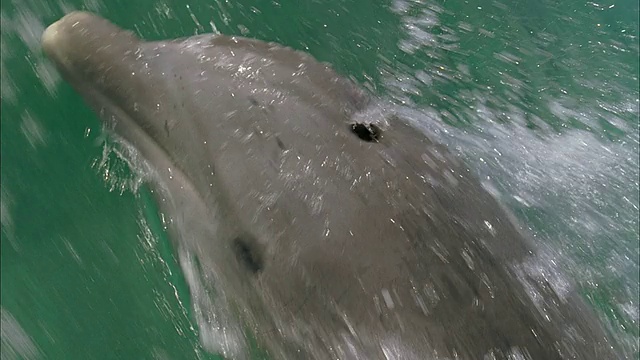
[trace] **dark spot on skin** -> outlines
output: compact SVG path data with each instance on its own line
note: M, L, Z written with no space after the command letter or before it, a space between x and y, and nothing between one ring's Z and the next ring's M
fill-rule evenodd
M377 125L373 124L357 123L352 123L351 126L351 131L355 134L362 140L369 142L378 142L382 136L381 130Z
M263 263L257 250L254 246L252 246L251 242L246 239L238 237L233 240L233 249L240 263L246 266L248 270L255 274L261 271L263 267Z
M454 283L451 278L445 275L442 278L446 290L448 290L448 294L449 294L457 301L461 301L461 295L459 291L458 292L458 287Z
M250 104L254 106L258 106L259 104L259 102L252 96L250 96L249 98Z
M164 129L168 138L169 134L170 136L169 131L169 126L168 121L169 120L165 121L164 125Z
M286 151L287 149L287 147L285 145L278 136L275 136L276 141L278 145L281 150Z

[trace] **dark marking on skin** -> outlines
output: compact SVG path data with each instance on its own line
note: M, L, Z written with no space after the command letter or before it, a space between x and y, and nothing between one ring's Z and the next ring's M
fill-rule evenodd
M167 136L167 138L170 134L169 133L169 127L168 120L164 122L164 129Z
M284 151L288 150L288 149L282 141L278 136L275 136L276 141L280 149Z
M441 278L443 284L443 288L447 291L445 292L450 295L454 301L458 302L462 302L463 298L452 278L451 278L449 274L444 273Z
M251 241L245 238L238 237L233 240L233 249L241 264L245 265L249 271L255 274L259 272L263 269L263 262L257 250L252 246Z
M258 100L253 96L248 96L248 99L251 105L251 106L260 108L264 114L267 114L274 111L274 106L271 104L267 104L263 103Z
M355 134L362 140L369 142L377 142L382 138L381 129L377 125L373 124L357 123L352 123L351 126L351 131Z

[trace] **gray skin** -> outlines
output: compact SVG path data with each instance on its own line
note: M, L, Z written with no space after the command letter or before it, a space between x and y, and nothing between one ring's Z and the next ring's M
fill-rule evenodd
M196 253L201 266L209 270L245 325L254 331L259 343L277 359L510 359L617 359L597 319L574 291L557 293L543 277L530 275L525 264L538 264L528 242L510 216L480 184L464 163L401 119L383 115L360 89L311 56L276 44L236 37L206 35L169 41L147 42L90 13L74 12L47 28L42 40L44 50L63 75L114 131L139 151L157 173L154 189L162 212L170 221L169 230L176 243ZM378 140L358 136L352 129L355 122L376 123Z

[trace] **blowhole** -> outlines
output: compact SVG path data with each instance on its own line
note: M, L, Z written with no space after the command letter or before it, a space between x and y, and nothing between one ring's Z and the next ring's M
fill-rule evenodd
M382 131L377 125L370 123L369 124L363 123L352 123L351 126L351 131L356 135L362 140L368 142L379 142L382 136Z

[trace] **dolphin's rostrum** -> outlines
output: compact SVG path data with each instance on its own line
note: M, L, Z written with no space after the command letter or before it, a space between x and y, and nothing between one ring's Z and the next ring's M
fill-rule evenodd
M156 192L161 211L172 220L169 229L176 244L194 252L203 268L209 269L235 306L239 319L254 331L260 344L280 359L613 359L614 352L598 321L575 292L558 294L544 279L527 276L521 265L535 260L534 253L512 219L474 177L462 161L401 119L370 110L376 105L358 87L308 55L273 43L219 35L204 35L170 41L146 42L95 15L75 11L49 27L42 37L43 48L65 78L101 116L108 126L138 150L157 171Z

